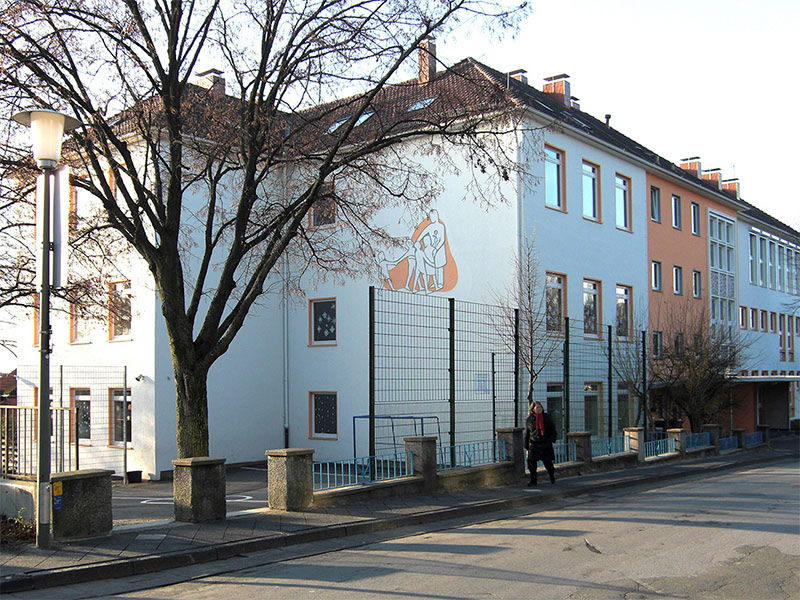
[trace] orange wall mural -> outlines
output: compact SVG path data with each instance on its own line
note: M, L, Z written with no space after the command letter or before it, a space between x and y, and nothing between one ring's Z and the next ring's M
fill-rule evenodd
M411 237L408 246L395 259L388 259L383 252L379 253L378 260L381 272L381 283L385 289L402 290L418 293L442 293L450 291L456 286L458 279L458 271L456 262L452 256L445 223L439 217L438 210L430 210L428 217L420 222Z

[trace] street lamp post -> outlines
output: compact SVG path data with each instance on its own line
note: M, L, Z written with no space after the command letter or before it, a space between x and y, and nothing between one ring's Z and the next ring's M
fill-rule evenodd
M77 120L67 115L49 110L32 110L18 113L12 117L16 122L30 127L34 159L43 174L43 199L41 227L42 249L40 311L40 368L38 426L39 439L37 452L36 501L36 545L40 548L49 548L51 536L50 531L52 504L50 490L50 471L51 453L49 360L50 344L49 306L50 300L50 259L53 249L50 237L51 205L50 178L60 159L63 134L79 125Z

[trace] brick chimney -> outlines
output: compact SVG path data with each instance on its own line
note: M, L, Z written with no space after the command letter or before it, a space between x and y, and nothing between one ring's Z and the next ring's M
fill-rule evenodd
M509 72L509 77L516 80L526 84L528 83L527 75L527 71L524 69L518 69L513 71Z
M740 186L738 178L731 178L733 179L723 180L722 183L722 190L730 196L737 200L741 199L740 198Z
M687 158L681 159L680 166L681 169L690 173L696 177L700 178L702 174L702 170L701 166L700 157L691 157Z
M708 181L716 185L717 189L721 189L721 172L719 168L714 168L716 169L711 169L701 174L703 179Z
M436 51L435 38L429 37L420 43L418 54L419 70L418 81L421 85L430 82L434 77L436 73Z
M197 74L198 78L195 85L210 90L215 96L224 97L226 93L226 83L221 71L217 69L211 69Z
M543 89L544 92L568 107L571 107L571 98L569 76L570 75L564 74L544 78L545 83Z

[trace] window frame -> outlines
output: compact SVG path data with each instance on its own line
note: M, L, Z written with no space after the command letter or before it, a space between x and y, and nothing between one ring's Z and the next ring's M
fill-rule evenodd
M600 165L587 160L583 159L581 165L582 215L584 219L594 222L602 223L601 182L601 174ZM587 200L585 194L586 190L585 183L587 178L592 181L593 199L593 206L594 216L586 214L586 204ZM587 166L594 170L588 174L585 169Z
M661 261L653 260L651 262L651 291L663 291L663 267Z
M108 341L128 341L132 339L132 329L133 319L131 287L131 280L126 280L108 282ZM112 307L115 300L115 291L117 286L127 284L127 294L128 314L127 318L129 323L127 332L123 332L117 333L117 321L120 320L120 316Z
M694 298L702 298L702 271L694 269L692 275L692 293Z
M308 212L308 226L310 230L317 230L335 227L338 222L338 203L334 184L331 182L324 182L321 186L317 198L312 204ZM321 208L326 202L330 202L331 206L325 208L331 212L330 219L323 222L315 222L318 215L322 216Z
M320 440L338 440L338 392L331 390L326 391L322 390L315 390L308 393L309 405L309 439ZM317 422L316 401L317 396L333 396L334 400L334 419L335 433L325 433L316 431Z
M545 207L561 212L567 213L566 178L566 171L565 167L566 161L566 152L562 149L545 143L544 150L544 178L545 186L544 193ZM557 181L556 188L558 204L554 205L548 202L549 190L548 164L555 166L557 172L556 179ZM552 159L548 154L548 151L557 154L557 160Z
M739 310L739 323L740 329L747 330L749 322L749 310L747 306L740 305Z
M584 336L595 338L602 337L602 332L601 328L602 322L602 281L584 277L582 286L583 310ZM587 296L594 297L594 309L595 313L594 324L595 330L594 332L587 330L586 309ZM587 284L593 284L594 288L590 287L587 292Z
M615 326L617 337L629 339L633 336L633 306L632 302L633 294L633 290L632 286L621 284L616 284L616 294L615 315L616 319ZM619 329L620 318L619 312L621 299L625 307L625 325L627 330L624 334L620 334Z
M681 197L676 194L672 194L672 227L678 230L682 230L682 218Z
M691 233L697 236L701 236L701 224L700 205L695 202L691 202L690 206L691 226Z
M308 338L308 346L315 347L330 347L338 345L338 339L337 296L329 297L313 298L308 300L308 317L309 321ZM332 340L315 340L315 322L316 318L314 310L316 305L324 302L332 302L334 315L333 320L334 331Z
M617 229L628 232L632 232L632 200L631 202L632 178L617 172L615 175L615 222ZM624 222L621 226L619 217L620 201L620 193L622 193L622 203Z
M86 328L88 327L88 321L81 318L78 309L74 303L70 303L69 337L70 344L85 344L90 343L89 333Z
M650 189L650 221L660 224L662 222L661 215L661 201L660 188L651 184Z
M655 329L652 333L652 355L654 359L659 359L663 358L663 332Z
M87 446L91 445L92 435L92 415L91 388L87 387L69 387L70 406L71 410L69 419L70 425L70 442L74 444L76 435L78 433L78 443L83 446ZM82 437L79 430L80 426L79 409L76 402L88 402L89 432L88 437ZM79 392L87 391L86 399L76 398ZM84 397L84 394L79 395Z
M547 271L545 274L545 329L548 334L564 334L564 317L567 313L567 275L562 273ZM551 318L550 313L549 291L553 289L559 290L560 296L560 314L558 320L558 328L554 329L550 327ZM551 285L550 281L550 277L560 279L559 285Z
M683 278L682 280L683 271L682 266L673 265L673 293L676 295L683 295Z
M116 432L117 420L115 414L116 402L124 402L124 398L129 398L127 400L129 407L127 414L128 423L127 424L128 433L127 446L129 449L133 447L132 438L132 414L133 410L132 395L132 391L130 387L126 388L123 400L117 400L115 393L123 390L123 388L115 387L110 387L108 390L108 399L109 403L108 407L109 415L108 424L109 428L108 435L108 443L109 447L118 448L124 447L125 443L121 440L116 440Z

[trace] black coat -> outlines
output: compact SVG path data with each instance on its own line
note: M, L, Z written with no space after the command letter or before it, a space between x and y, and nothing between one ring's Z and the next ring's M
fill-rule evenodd
M531 445L542 445L551 446L557 440L558 434L552 419L548 413L544 411L543 415L544 433L543 435L536 426L535 416L531 413L526 420L526 426L524 434L524 448L529 449Z

